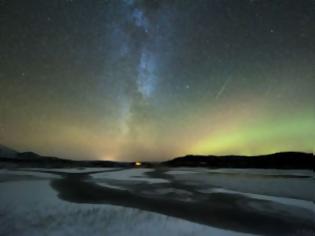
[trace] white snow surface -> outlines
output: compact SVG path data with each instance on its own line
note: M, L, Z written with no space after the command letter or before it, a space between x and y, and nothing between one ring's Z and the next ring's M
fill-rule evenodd
M262 169L257 172L253 170L241 169L224 169L212 170L202 169L198 172L193 174L188 174L189 169L187 168L175 171L183 171L180 175L173 171L168 171L176 180L191 184L191 185L200 186L211 188L215 187L241 192L280 197L290 198L311 201L315 202L315 183L312 171L296 170L266 170L265 174ZM306 178L300 178L299 175L306 176ZM290 175L290 178L286 177Z
M166 183L170 181L164 179L158 178L150 178L145 175L145 173L152 171L154 170L150 168L132 168L134 169L129 169L117 171L109 172L105 172L93 174L91 176L96 179L111 179L129 181L141 181L149 183Z
M0 178L1 180L1 176L14 175L18 177L18 176L25 177L26 180L28 178L26 177L49 178L59 178L59 176L54 174L50 173L39 172L27 169L18 169L14 170L0 169Z
M202 225L194 223L184 220L155 213L143 211L135 209L116 206L95 204L83 204L69 203L58 199L55 192L50 188L48 180L42 180L38 181L24 181L0 183L1 194L0 195L0 226L0 234L14 236L40 236L65 235L70 236L91 235L95 236L108 235L123 236L127 235L134 236L144 236L148 235L155 236L168 235L173 236L188 235L224 235L246 235L244 234Z
M275 176L280 176L278 177L285 176L303 176L314 177L314 172L311 170L305 170L295 169L297 170L291 169L287 170L283 169L254 169L252 168L248 169L226 168L212 169L199 167L195 168L183 167L177 167L176 169L170 170L166 173L173 175L186 174L208 173L219 174L229 174L250 175Z
M263 175L267 176L272 175L277 175L282 176L280 175L303 176L307 176L314 177L314 172L311 170L304 170L296 169L298 170L290 169L289 170L283 169L251 169L253 168L247 169L227 168L222 168L218 169L209 169L208 171L211 173L233 174L238 174L257 175Z
M314 204L313 202L304 200L295 199L289 198L279 197L264 195L249 193L240 192L226 189L222 188L210 188L212 189L203 190L199 190L199 192L206 193L210 193L208 194L215 193L235 194L237 194L242 195L254 199L265 200L274 202L282 204L294 206L303 208L314 211L315 214Z
M46 171L44 170L50 171L54 171L64 173L62 172L69 173L85 173L89 172L104 171L109 171L119 169L115 167L114 168L110 167L100 168L87 167L89 168L51 168L47 169L37 168L27 168L27 170L31 170L36 171L40 170Z

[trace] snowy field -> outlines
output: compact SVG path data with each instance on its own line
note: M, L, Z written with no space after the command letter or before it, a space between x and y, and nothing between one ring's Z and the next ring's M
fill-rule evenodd
M0 170L0 235L17 235L21 236L40 235L184 235L315 235L315 220L314 197L315 190L314 175L312 171L260 170L224 169L212 170L201 168L154 169L142 168L133 169L107 168L63 169L38 169Z

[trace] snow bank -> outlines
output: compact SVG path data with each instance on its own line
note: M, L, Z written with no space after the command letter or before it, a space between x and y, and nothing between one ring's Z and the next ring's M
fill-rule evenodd
M277 175L282 176L280 175L287 176L297 176L314 177L314 172L311 170L301 170L299 169L295 170L289 169L291 170L275 169L251 169L253 168L247 169L225 168L222 168L220 169L208 169L209 173L213 173L230 174L237 174L256 175L263 175L268 176L270 175L275 176Z
M34 171L33 170L23 169L14 170L0 169L0 179L3 178L7 179L8 180L13 179L11 180L22 179L26 179L24 180L31 179L43 179L59 178L59 176L51 173L46 173ZM16 177L20 177L21 178L16 178Z
M116 180L133 181L141 181L154 184L155 183L167 183L168 181L169 180L158 178L150 178L146 176L147 171L148 172L153 171L153 169L147 168L136 168L132 169L128 169L119 171L110 172L106 172L93 174L91 176L96 179L112 179Z
M210 193L208 194L215 193L235 194L237 194L242 195L251 198L255 199L271 201L277 203L294 206L303 208L314 211L315 214L314 203L310 201L308 201L289 198L271 196L256 194L240 192L221 188L212 188L210 189L205 190L201 190L198 192L205 193Z
M302 178L293 176L288 178L261 174L262 175L254 174L229 174L233 172L237 170L229 170L228 174L219 172L213 173L212 169L210 172L203 172L191 174L174 174L173 176L176 180L181 181L194 186L206 188L210 188L217 187L241 192L257 194L297 199L310 201L314 201L315 197L315 183L314 178ZM298 172L286 171L287 173L295 174ZM245 169L240 171L245 173Z
M41 171L54 171L64 173L85 173L97 171L110 171L115 170L120 168L92 168L88 167L90 168L51 168L47 169L43 168L29 168L26 170Z

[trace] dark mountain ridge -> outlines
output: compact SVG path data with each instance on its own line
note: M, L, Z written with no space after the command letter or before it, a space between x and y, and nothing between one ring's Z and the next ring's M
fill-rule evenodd
M178 157L168 161L162 163L165 165L172 167L186 166L189 167L200 166L214 168L265 168L288 169L314 169L314 156L312 153L292 152L278 152L280 153L269 154L265 155L251 156L231 155L221 156L208 155L210 156L194 155L187 155L182 157Z
M141 167L196 167L219 168L263 168L286 169L314 169L314 154L310 153L294 152L281 152L272 154L255 156L228 155L224 156L217 156L211 155L207 156L199 155L190 155L174 158L174 159L158 163L146 162L141 163ZM64 159L56 157L47 156L43 156L33 152L18 152L0 144L0 168L14 167L31 167L54 168L88 167L134 167L136 162L118 162L102 160L83 161Z

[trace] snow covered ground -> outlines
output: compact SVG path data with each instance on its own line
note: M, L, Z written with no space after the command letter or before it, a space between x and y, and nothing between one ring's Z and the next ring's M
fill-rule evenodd
M315 185L314 172L310 170L279 170L247 169L217 169L211 170L204 168L199 168L198 171L188 168L179 168L167 172L179 181L190 183L192 185L201 187L201 190L217 187L240 192L257 194L290 198L311 201L315 202Z
M314 227L312 227L315 217L314 203L310 198L310 193L314 191L314 181L309 172L301 171L288 172L266 171L222 170L211 171L207 169L181 168L169 170L141 169L90 168L88 169L44 169L0 170L0 235L17 235L21 236L38 235L181 235L242 235L265 234L274 230L275 234L280 235L284 232L289 232L293 235L315 235ZM257 218L262 221L262 225L267 225L274 221L280 221L279 230L275 228L265 229L256 229L245 221L243 226L241 217L237 216L238 223L229 223L238 209L246 214L253 214L253 220ZM86 189L97 190L97 200L102 193L103 187L105 195L117 194L117 199L121 196L130 196L118 201L114 196L101 202L93 202L93 193L86 193ZM72 196L72 190L63 192L63 184L69 184L69 189L78 187L87 197L78 200ZM291 219L304 226L280 229L281 223L285 223ZM149 206L152 200L152 205L162 203L170 204L163 209ZM209 210L202 208L202 201L209 203ZM199 200L201 204L200 210L195 210L192 204L198 205ZM306 178L294 177L294 175L309 176ZM297 191L293 198L289 191ZM284 177L275 177L275 172ZM188 215L182 214L187 208ZM134 200L136 204L128 203ZM196 219L200 213L201 219ZM268 178L263 177L268 174ZM215 201L211 206L211 201ZM221 222L226 218L226 222Z
M136 169L116 170L118 171L108 172L102 172L91 175L96 179L101 179L103 178L116 180L133 181L141 181L149 183L166 183L169 181L168 180L160 178L149 178L145 175L148 171L149 172L153 170L149 168L136 168Z
M98 236L109 235L122 236L129 235L133 236L162 235L243 235L243 234L198 224L172 217L136 209L109 205L105 204L85 204L71 203L60 200L57 196L56 192L51 189L47 180L40 180L38 181L18 181L2 183L0 185L1 192L0 197L0 235L13 236L34 236L57 235L89 235Z

